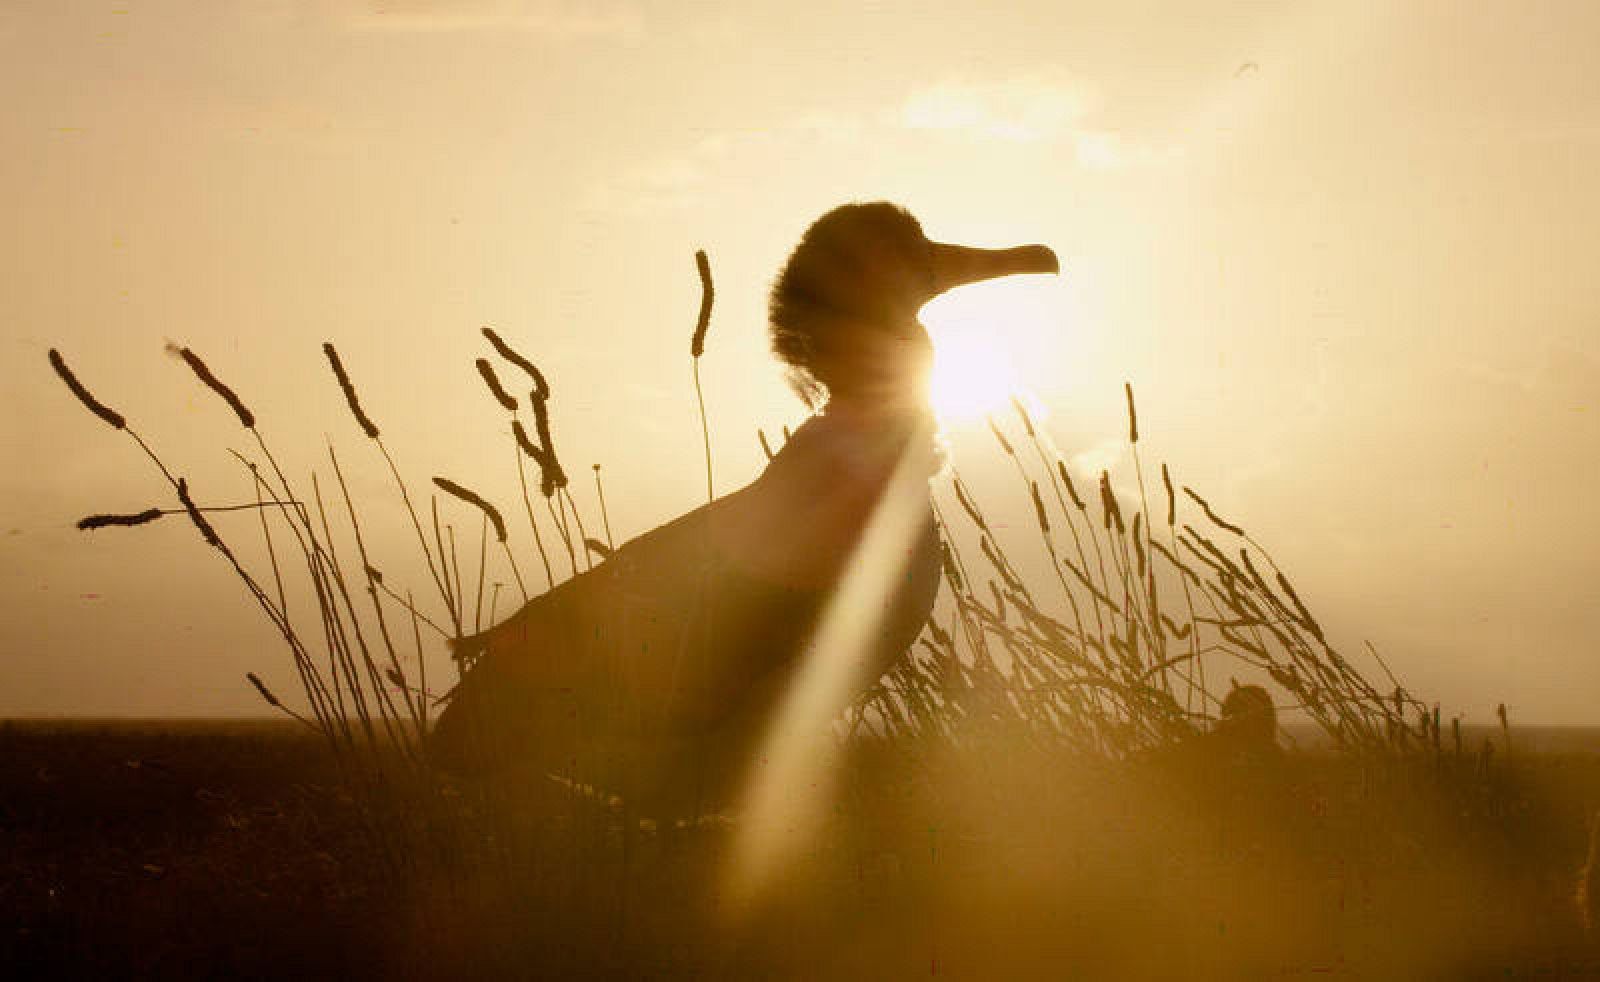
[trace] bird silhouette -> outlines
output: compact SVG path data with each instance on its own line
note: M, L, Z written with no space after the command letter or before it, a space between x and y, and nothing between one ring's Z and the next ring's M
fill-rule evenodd
M470 665L429 738L432 757L449 770L476 776L522 767L605 783L657 812L722 800L752 757L775 708L807 658L829 656L807 650L829 605L872 612L875 620L857 675L868 684L901 657L925 624L936 596L942 564L927 482L942 464L926 394L933 344L916 314L930 298L959 285L1011 273L1060 271L1055 255L1043 245L993 251L931 242L908 210L883 201L837 207L812 223L778 275L769 299L770 342L801 399L814 410L754 482L617 547L599 566L551 589L491 629L456 642L456 655ZM892 566L875 596L843 595L845 579L872 518L891 503L909 510L913 532L872 560Z

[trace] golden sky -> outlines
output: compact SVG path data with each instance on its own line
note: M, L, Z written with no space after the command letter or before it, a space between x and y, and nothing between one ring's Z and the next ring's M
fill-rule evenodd
M1002 14L965 4L166 3L110 2L0 7L0 321L4 326L0 550L0 715L258 713L247 669L292 690L287 655L226 565L182 521L80 534L71 524L84 514L171 505L165 484L132 443L83 411L48 370L52 346L213 505L250 499L250 483L225 448L247 446L235 420L162 348L189 344L250 404L293 476L326 469L331 438L383 544L406 545L381 463L346 413L318 348L333 340L412 484L445 474L511 506L516 488L501 417L474 374L491 324L538 362L551 380L556 437L584 508L594 504L588 464L601 463L617 538L640 532L702 501L704 476L687 349L698 297L693 250L709 251L719 298L703 365L719 491L753 478L762 460L754 433L802 416L765 349L763 302L770 279L809 220L842 201L887 198L911 207L933 238L982 245L1048 242L1064 261L1061 280L972 286L927 314L937 342L971 360L996 359L1049 411L1053 438L1084 473L1119 459L1125 380L1138 391L1146 467L1159 459L1267 545L1348 650L1369 637L1416 692L1481 721L1503 700L1521 720L1600 722L1600 508L1600 239L1600 7L1590 4L1009 3ZM1001 502L1006 475L982 433L954 433L959 458Z

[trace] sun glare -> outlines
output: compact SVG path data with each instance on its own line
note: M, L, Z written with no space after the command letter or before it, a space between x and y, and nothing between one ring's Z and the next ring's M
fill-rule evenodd
M962 289L934 300L921 310L921 319L934 341L935 356L929 390L931 405L942 423L949 425L969 424L991 414L1008 411L1012 396L1028 391L1026 373L1019 370L1019 359L1034 357L1049 347L1029 335L1046 329L1052 319L1046 307L1050 300L1039 290L1020 283L1000 282Z
M930 332L935 336L936 354L930 385L930 398L936 415L945 423L965 423L974 421L1004 408L1010 395L1018 389L1019 383L1015 370L1007 354L996 345L986 343L972 331L935 331L930 324Z

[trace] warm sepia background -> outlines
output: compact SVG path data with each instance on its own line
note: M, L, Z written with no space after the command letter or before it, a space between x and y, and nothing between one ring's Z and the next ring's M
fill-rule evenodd
M594 513L590 463L601 463L619 541L703 501L700 436L686 350L698 295L692 251L709 250L719 299L703 366L719 490L748 481L762 461L754 430L797 420L801 411L765 352L763 298L772 275L809 220L844 200L886 198L909 205L935 238L984 245L1049 242L1064 260L1061 280L974 286L927 316L945 350L1013 375L1050 412L1050 432L1084 474L1115 461L1124 433L1122 382L1138 391L1146 468L1161 460L1270 548L1347 651L1369 637L1417 693L1482 722L1502 700L1521 721L1600 722L1600 399L1600 58L1600 5L1564 4L1011 3L1002 14L963 4L170 3L114 1L0 6L0 311L5 356L0 371L0 715L195 715L263 712L244 671L294 689L281 644L227 567L180 518L133 530L75 531L82 514L170 505L164 483L130 442L83 411L48 370L52 345L214 505L250 499L250 484L224 448L248 446L233 418L162 346L189 344L244 397L301 484L332 438L385 552L412 555L380 461L347 415L318 348L332 339L415 488L442 473L512 507L516 485L502 420L471 366L493 324L550 376L556 437L582 506ZM1005 475L982 433L956 433L966 468ZM218 524L253 545L253 517Z

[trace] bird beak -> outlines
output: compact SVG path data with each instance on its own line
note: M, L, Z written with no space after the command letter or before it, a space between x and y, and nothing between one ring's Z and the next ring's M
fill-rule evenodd
M1035 244L1006 249L985 249L931 242L934 289L936 295L958 286L1006 275L1025 273L1059 273L1060 265L1055 253L1047 246Z

